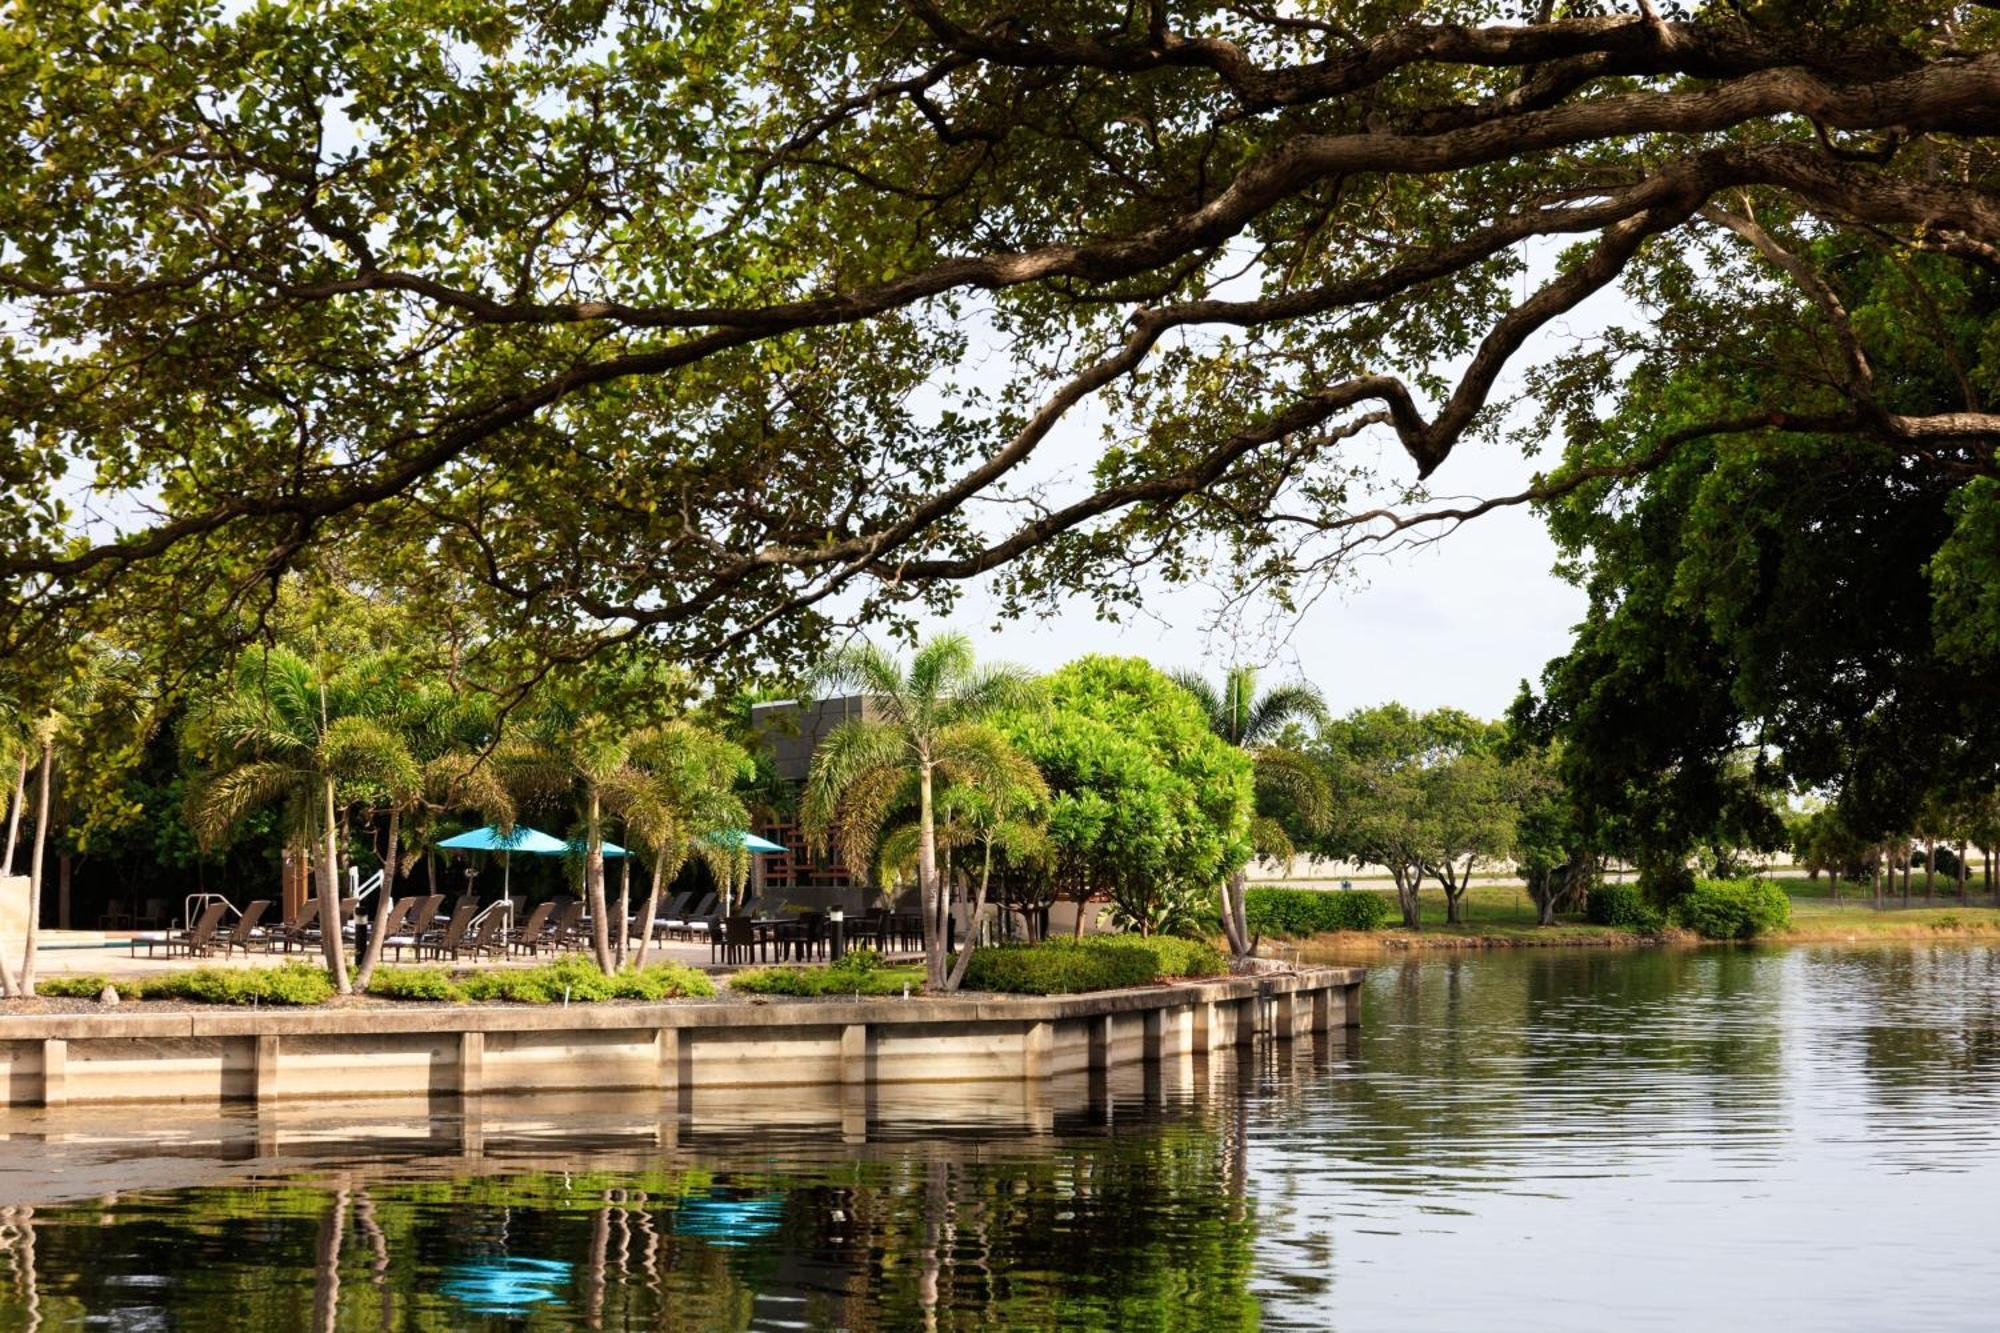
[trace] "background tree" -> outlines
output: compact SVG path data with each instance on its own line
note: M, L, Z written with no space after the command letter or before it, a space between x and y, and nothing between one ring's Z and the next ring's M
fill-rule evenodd
M188 725L187 748L213 765L189 792L188 816L197 833L212 844L254 810L277 805L297 840L311 848L318 867L322 949L338 990L351 992L343 929L339 813L348 802L341 788L367 784L379 789L406 791L422 782L418 766L402 738L384 720L395 698L393 664L379 658L348 662L332 668L318 667L283 646L245 656L224 691L200 701Z
M1254 765L1257 814L1251 829L1258 856L1289 862L1295 850L1294 834L1284 826L1288 816L1304 835L1323 833L1330 822L1332 793L1324 772L1297 748L1284 742L1287 729L1308 724L1317 727L1327 720L1324 700L1317 688L1305 682L1282 685L1259 696L1255 669L1237 666L1226 672L1219 690L1195 672L1177 672L1171 677L1199 702L1214 734L1250 755ZM1247 870L1239 869L1222 884L1222 921L1232 955L1242 958L1255 952L1243 910Z
M1108 896L1144 932L1189 909L1249 860L1255 795L1252 759L1211 731L1200 703L1171 678L1140 659L1086 655L1045 679L1049 706L1042 714L1008 719L1008 734L1039 767L1050 788L1047 825L1057 864L1078 902L1080 932L1087 898L1096 893Z
M705 864L725 890L741 882L749 852L728 837L745 831L750 812L736 789L757 771L749 753L731 740L690 720L679 719L654 728L634 745L631 768L614 782L610 795L637 847L645 853L650 874L634 965L643 967L663 889L691 857ZM623 964L626 950L621 932L617 960Z
M578 821L586 905L592 919L592 941L596 962L607 973L617 970L605 887L604 844L608 794L629 790L644 780L634 762L635 748L652 726L677 714L684 685L678 673L650 654L629 652L610 655L551 676L540 688L527 716L495 752L495 763L524 805L571 806Z
M1986 183L2000 104L1999 13L1957 1L1568 8L1473 0L1443 12L1414 0L1276 10L1218 0L999 7L977 0L880 7L655 9L618 0L584 12L502 0L431 9L313 3L207 11L60 2L16 15L0 124L7 396L16 436L0 501L0 645L12 654L121 619L245 628L227 614L276 571L316 555L375 564L415 587L439 565L476 571L477 592L451 609L507 618L536 657L571 655L609 628L656 632L688 659L740 664L813 655L843 609L903 621L948 599L950 582L1005 568L1009 604L1080 588L1113 605L1138 595L1140 568L1190 576L1218 544L1246 585L1290 593L1341 557L1345 538L1411 521L1351 498L1438 475L1466 435L1493 424L1492 387L1533 334L1643 264L1644 313L1597 344L1611 360L1654 331L1746 330L1762 298L1705 260L1714 240L1807 217L1826 246L1790 249L1823 276L1856 250L1975 282L2000 238ZM1993 418L1980 403L1913 404L1831 344L1818 395L1745 414L1721 399L1629 454L1605 450L1528 488L1540 496L1649 466L1679 438L1785 451L1808 429L1842 457L1890 454L1921 484L1992 470ZM1034 457L1077 410L1106 424L1076 494L1043 494ZM1370 431L1408 460L1384 479L1342 443ZM960 375L976 327L1004 331L976 377ZM1594 363L1567 375L1582 403L1617 377ZM1562 263L1530 264L1528 241L1570 238ZM87 510L57 502L64 475L91 478ZM201 651L187 633L157 640L164 655ZM107 535L81 513L136 516Z
M929 638L913 653L907 673L889 654L871 644L851 644L829 655L810 677L816 690L855 689L869 700L873 714L841 723L819 743L802 797L801 812L808 838L818 847L828 846L839 826L848 829L850 864L870 864L873 848L860 840L880 827L882 813L905 774L913 776L917 787L918 877L924 925L927 987L941 990L947 985L944 901L938 870L935 800L939 780L974 782L1001 778L1010 768L1005 739L985 721L1001 710L1030 703L1036 695L1030 676L1018 668L1002 665L976 666L970 641L958 633Z

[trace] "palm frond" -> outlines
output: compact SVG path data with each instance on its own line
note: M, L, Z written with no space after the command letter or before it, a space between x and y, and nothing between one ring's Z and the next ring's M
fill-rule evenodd
M910 762L911 754L900 729L882 720L858 719L837 725L816 748L800 804L801 821L810 843L824 848L848 790L869 773L884 769L901 769Z
M1181 669L1168 673L1169 678L1184 691L1193 697L1201 708L1210 729L1219 736L1229 739L1229 721L1222 697L1201 673L1188 669Z
M1307 682L1297 682L1273 688L1257 699L1250 707L1241 743L1254 744L1269 742L1290 722L1305 723L1317 727L1326 723L1328 712L1323 695L1317 687Z
M1251 752L1257 786L1264 793L1282 795L1312 832L1319 832L1328 827L1333 816L1334 794L1326 772L1309 756L1283 747L1265 746Z
M1250 833L1253 846L1258 857L1289 863L1296 850L1291 838L1280 822L1267 816L1256 816L1251 820Z
M242 763L232 768L198 776L189 786L185 800L187 822L205 851L215 849L241 821L256 810L289 800L312 785L310 772L294 764L271 760Z
M940 711L946 721L975 721L1005 710L1033 710L1045 705L1045 697L1039 678L1026 668L1010 663L985 664L966 673Z
M973 646L969 637L961 632L945 632L925 640L913 655L907 679L908 693L915 699L931 703L962 692L962 687L973 674L975 659Z

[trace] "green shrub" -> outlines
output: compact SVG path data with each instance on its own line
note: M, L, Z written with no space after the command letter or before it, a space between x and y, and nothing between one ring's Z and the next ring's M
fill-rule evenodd
M105 976L93 974L52 975L36 981L37 996L56 998L97 999L109 981ZM138 991L137 983L121 982L118 987L121 998L132 998Z
M1639 885L1624 883L1599 884L1590 891L1586 912L1586 919L1593 925L1629 930L1643 934L1658 934L1665 924L1662 914L1649 903Z
M533 968L488 970L464 976L456 984L458 995L465 1000L544 1004L563 1002L584 1003L619 999L662 1000L671 998L712 996L715 991L707 976L696 969L673 963L653 964L637 971L628 969L607 977L588 957L568 956Z
M782 966L747 969L731 977L731 989L748 993L796 996L900 995L906 988L913 992L923 989L923 970L916 967L886 967L874 951L861 950L825 967Z
M1747 940L1784 925L1789 921L1789 900L1780 886L1765 879L1721 881L1705 880L1697 882L1691 891L1677 903L1673 912L1677 923L1708 940Z
M415 1001L455 1001L462 998L459 989L445 970L437 967L409 967L405 968L379 968L370 979L368 994L385 999Z
M202 968L151 977L144 982L142 994L148 999L181 999L213 1004L306 1006L323 1003L335 995L335 986L325 969L302 961L292 961L273 968L230 969Z
M1245 897L1245 919L1253 935L1299 938L1335 931L1374 930L1386 924L1394 913L1388 895L1372 891L1323 891L1270 887L1248 888Z
M1146 985L1168 978L1217 975L1225 969L1223 957L1207 942L1157 936L1108 935L975 950L964 981L971 990L1029 994L1063 994Z

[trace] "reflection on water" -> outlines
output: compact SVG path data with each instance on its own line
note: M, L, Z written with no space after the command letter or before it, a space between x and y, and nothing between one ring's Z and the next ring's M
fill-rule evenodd
M1522 952L1393 962L1371 973L1357 1043L1302 1042L1048 1086L703 1095L678 1106L617 1097L438 1103L428 1117L386 1104L239 1113L78 1110L0 1119L0 1330L113 1324L180 1328L1237 1328L1990 1327L2000 1283L1986 1257L2000 1174L2000 953L1981 947L1768 951Z

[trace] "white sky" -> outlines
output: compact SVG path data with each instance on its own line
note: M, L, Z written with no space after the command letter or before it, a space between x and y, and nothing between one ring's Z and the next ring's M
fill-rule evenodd
M1552 573L1556 552L1540 518L1525 506L1494 511L1430 545L1361 559L1346 579L1294 617L1254 617L1253 633L1235 634L1211 628L1219 597L1203 587L1157 585L1141 611L1116 624L1100 622L1089 599L1073 599L1057 612L1039 618L1000 623L996 599L979 587L968 590L948 624L973 635L980 655L1047 671L1088 652L1142 655L1163 668L1197 667L1215 676L1232 663L1265 668L1268 682L1304 677L1320 687L1336 714L1396 700L1417 709L1454 706L1487 718L1502 714L1524 678L1536 682L1545 663L1566 650L1586 606L1583 592ZM1467 437L1431 479L1434 500L1516 494L1559 457L1553 449L1530 461L1508 446ZM1601 332L1609 323L1636 324L1645 315L1617 288L1600 293L1529 339L1497 382L1490 401L1497 405L1520 391L1524 369ZM1033 471L1051 477L1064 475L1063 458L1094 460L1096 422L1081 408L1044 445ZM1378 451L1378 471L1390 484L1410 480L1414 467L1386 432L1373 432L1342 447ZM1552 272L1561 241L1531 243L1522 296ZM1408 379L1414 367L1392 366Z
M1418 709L1450 705L1490 718L1503 712L1523 678L1537 679L1544 663L1565 650L1583 610L1583 594L1551 573L1555 552L1538 518L1523 509L1491 513L1428 548L1366 560L1358 571L1361 582L1335 588L1289 623L1283 643L1275 635L1231 636L1205 628L1217 599L1203 588L1161 586L1142 613L1119 624L1100 623L1086 600L1045 618L995 624L995 599L976 590L965 597L950 624L973 634L981 655L1048 670L1086 652L1114 652L1141 655L1163 667L1194 666L1216 674L1233 661L1268 667L1270 680L1303 677L1320 686L1335 712L1397 700ZM1446 464L1453 491L1518 490L1525 470L1518 459L1478 457L1470 450Z

